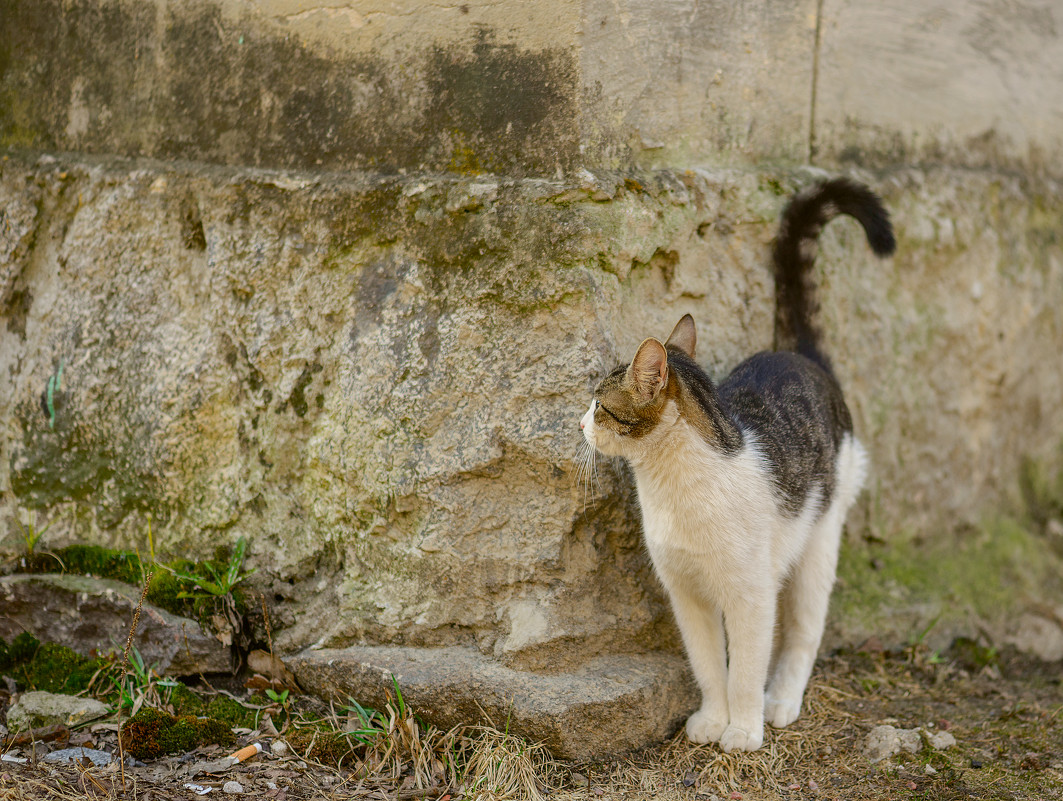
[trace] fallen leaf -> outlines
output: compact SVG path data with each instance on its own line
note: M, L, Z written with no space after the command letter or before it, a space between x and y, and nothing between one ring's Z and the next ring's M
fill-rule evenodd
M249 653L247 658L248 666L254 672L269 677L273 680L281 682L283 687L294 691L298 689L294 674L285 666L280 658L260 649L256 649Z

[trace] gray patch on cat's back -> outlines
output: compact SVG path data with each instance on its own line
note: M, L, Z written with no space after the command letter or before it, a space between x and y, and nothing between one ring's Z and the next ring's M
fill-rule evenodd
M771 472L781 494L781 506L788 516L797 517L811 493L821 490L821 504L825 508L832 496L836 479L834 466L843 435L852 431L851 416L836 381L811 360L790 352L761 352L742 362L720 385L719 394L727 410L741 427L755 434L760 447L771 466Z

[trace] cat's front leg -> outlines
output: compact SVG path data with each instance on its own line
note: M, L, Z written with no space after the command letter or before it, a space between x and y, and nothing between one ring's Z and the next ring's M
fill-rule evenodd
M669 587L669 593L693 672L702 694L702 707L687 719L686 730L688 738L695 743L719 742L728 724L726 649L721 611L695 594L678 588Z
M745 597L728 604L725 612L729 653L728 690L729 724L719 741L724 751L752 751L762 747L764 735L764 705L765 687L771 654L775 612L775 598L769 587L758 588Z

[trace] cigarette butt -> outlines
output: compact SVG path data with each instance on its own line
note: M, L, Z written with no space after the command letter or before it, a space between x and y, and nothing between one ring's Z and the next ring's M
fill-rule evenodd
M232 759L241 762L260 753L263 749L261 743L255 743L242 748L230 755L229 759Z

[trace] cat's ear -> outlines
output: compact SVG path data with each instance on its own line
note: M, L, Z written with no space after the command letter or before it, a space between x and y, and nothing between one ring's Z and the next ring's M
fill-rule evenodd
M666 346L675 346L688 356L693 359L695 355L696 341L696 330L694 320L690 314L685 314L675 326L666 343Z
M654 338L648 338L640 346L628 369L627 374L629 381L642 401L647 402L656 398L667 382L668 371L667 352L664 345Z

